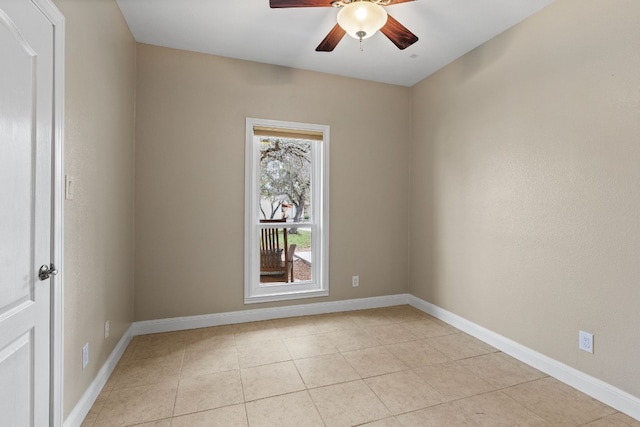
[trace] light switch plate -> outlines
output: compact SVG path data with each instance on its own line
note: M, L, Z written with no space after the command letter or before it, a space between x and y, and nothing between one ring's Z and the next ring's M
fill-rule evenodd
M65 200L73 200L75 191L75 180L72 176L66 175L65 178Z

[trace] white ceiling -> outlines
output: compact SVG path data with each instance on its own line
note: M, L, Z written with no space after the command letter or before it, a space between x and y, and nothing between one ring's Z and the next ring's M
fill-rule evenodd
M359 41L346 35L333 52L315 52L316 47L336 23L337 8L305 8L271 9L268 0L116 0L137 42L322 72L399 85L412 86L444 66L546 6L555 0L418 0L386 7L386 11L419 37L419 41L403 51L399 50L381 32L364 41L364 51L360 52Z

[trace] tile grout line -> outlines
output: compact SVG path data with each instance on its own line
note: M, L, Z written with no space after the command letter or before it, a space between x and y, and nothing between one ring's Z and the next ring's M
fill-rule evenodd
M452 404L463 400L494 393L498 393L508 399L535 416L548 422L545 416L537 412L536 407L531 409L523 404L505 392L512 388L532 383L549 378L546 374L541 377L527 380L504 386L497 386L490 380L476 373L476 371L471 368L475 366L482 367L482 365L469 364L469 367L465 366L462 362L498 354L504 353L494 348L490 351L484 353L466 357L459 359L454 359L441 351L438 347L434 347L429 341L443 337L463 334L465 333L457 329L453 329L450 333L433 337L431 336L420 336L413 334L406 324L415 321L420 321L410 317L405 318L401 318L401 314L396 312L396 317L392 316L383 309L377 309L377 316L386 318L381 325L376 319L376 312L370 311L371 314L361 314L355 321L351 318L352 325L349 327L329 327L328 332L325 331L316 333L312 333L315 327L322 328L322 323L313 323L317 320L322 320L318 317L308 316L310 332L306 332L300 331L301 335L288 336L290 341L299 338L315 337L324 338L333 346L335 351L327 354L313 354L314 349L308 355L296 358L293 357L292 351L287 344L286 334L284 325L281 327L273 326L279 340L282 344L289 358L288 360L258 365L254 367L272 365L276 363L281 363L292 362L298 377L304 389L266 396L252 401L247 401L245 385L242 374L243 369L250 369L240 367L240 358L236 334L232 332L234 354L242 391L242 403L244 406L244 414L248 427L250 423L247 404L276 397L290 395L304 391L306 395L311 401L315 410L326 427L326 423L316 403L311 394L313 390L323 388L331 387L336 385L359 381L365 383L368 389L384 406L392 418L397 420L398 416L424 410L428 408L432 408ZM474 376L491 385L494 390L486 391L455 399L444 401L435 405L426 406L426 407L397 414L394 414L389 407L375 391L367 381L369 379L375 378L400 372L404 372L408 371L418 375L415 370L423 366L414 366L399 358L390 348L396 346L414 342L424 342L427 346L440 354L451 359L450 361L424 365L425 366L437 366L444 363L450 363L456 366L463 368ZM358 379L348 380L342 380L338 382L334 382L322 386L310 387L304 379L300 368L296 362L333 354L338 355L345 361L348 366L355 371ZM374 348L383 349L401 362L406 368L399 371L387 372L377 374L366 377L363 377L349 360L345 356L345 354ZM328 334L335 331L351 330L352 328L359 333L370 335L376 343L370 346L366 345L348 350L341 346L334 344L335 340L329 339ZM367 332L372 328L387 325L397 325L409 332L415 338L396 342L384 343L387 342ZM185 371L185 364L190 334L187 332L185 336L181 354L178 381L172 407L170 422L175 418L179 418L175 414L178 395ZM215 408L204 409L181 415L187 415L234 406L237 404L230 404ZM100 414L104 411L105 403L103 403L95 415L95 419L89 424L94 425L99 421ZM116 389L112 388L104 394L104 399L108 399ZM604 415L601 417L588 421L587 424L602 419L606 419L609 415ZM254 331L250 330L245 330L245 332L258 332L265 331L273 328L265 328L264 330L258 329ZM294 334L296 333L294 328L304 324L303 321L300 325L292 324L292 330ZM430 382L427 378L420 378L432 387ZM519 366L506 359L505 362L517 366ZM434 388L435 392L440 396L440 392ZM251 342L248 338L246 346ZM156 421L162 421L166 418L155 420ZM373 320L372 325L367 322ZM378 369L373 369L372 372L380 370ZM385 419L390 417L384 417L379 420ZM256 322L267 326L262 322ZM489 372L480 370L480 372ZM429 316L426 320L430 320ZM499 380L496 384L500 384ZM616 414L621 412L616 411Z

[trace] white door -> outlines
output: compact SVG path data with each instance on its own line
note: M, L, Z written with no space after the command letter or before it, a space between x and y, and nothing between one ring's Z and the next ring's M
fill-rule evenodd
M52 237L52 147L53 105L53 26L33 3L27 0L0 0L0 424L13 427L49 425L50 411L50 353L51 279L40 280L38 272L41 265L50 266Z

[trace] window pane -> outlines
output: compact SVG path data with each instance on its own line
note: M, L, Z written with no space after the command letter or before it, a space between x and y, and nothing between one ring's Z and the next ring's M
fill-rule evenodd
M269 286L269 284L299 284L312 282L314 276L312 242L312 227L307 224L301 224L290 222L275 222L266 227L261 227L258 232L260 263L260 285ZM266 224L262 220L260 224Z
M277 219L286 218L295 222L308 222L311 218L312 207L311 202L312 169L311 164L312 158L311 141L305 140L260 137L259 180L260 184L259 199L259 219Z

